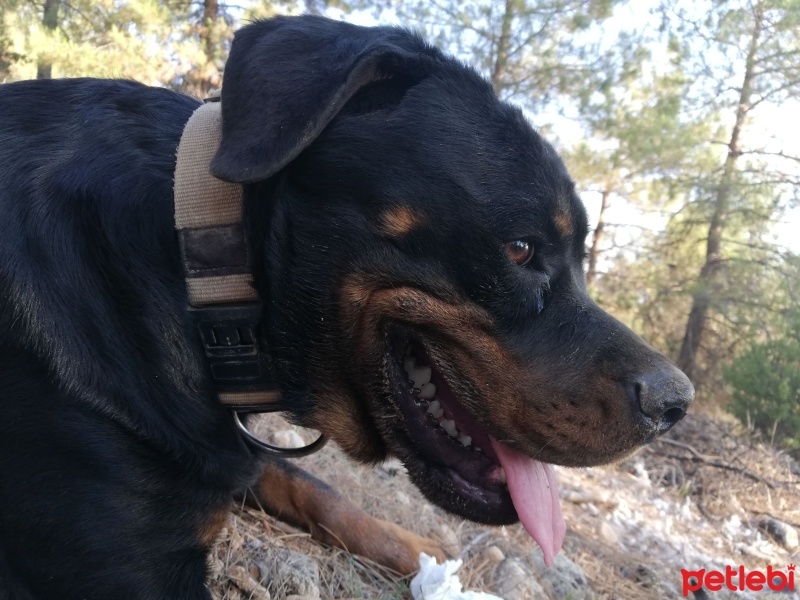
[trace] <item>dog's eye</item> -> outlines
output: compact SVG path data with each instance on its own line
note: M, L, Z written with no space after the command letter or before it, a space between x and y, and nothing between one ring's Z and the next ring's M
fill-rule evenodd
M530 262L534 255L534 246L528 242L520 240L516 240L511 242L505 243L505 249L509 257L519 266L525 266Z

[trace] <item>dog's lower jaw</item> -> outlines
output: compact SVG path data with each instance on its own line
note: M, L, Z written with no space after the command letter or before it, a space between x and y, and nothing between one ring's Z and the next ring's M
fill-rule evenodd
M434 504L453 514L471 521L488 525L508 525L516 523L519 519L507 489L490 490L466 480L454 470L446 467L433 465L412 451L397 451L398 455L407 468L411 480L420 490L426 498Z

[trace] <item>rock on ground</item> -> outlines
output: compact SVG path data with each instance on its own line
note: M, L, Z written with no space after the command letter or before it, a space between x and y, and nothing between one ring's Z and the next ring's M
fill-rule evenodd
M538 572L537 578L543 583L549 584L552 590L551 599L556 600L594 600L595 595L585 575L580 567L562 553L556 555L553 565L547 568L541 551L537 550L532 553L531 557Z

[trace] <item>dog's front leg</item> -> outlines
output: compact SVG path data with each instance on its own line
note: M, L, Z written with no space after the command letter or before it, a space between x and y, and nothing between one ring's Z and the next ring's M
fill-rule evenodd
M249 489L246 498L247 504L255 508L261 507L270 514L286 522L309 531L314 539L364 557L403 574L411 573L418 568L420 551L442 560L448 556L442 545L436 541L419 536L392 523L374 518L335 491L328 485L306 472L282 459L270 458L264 465L263 472L255 485Z

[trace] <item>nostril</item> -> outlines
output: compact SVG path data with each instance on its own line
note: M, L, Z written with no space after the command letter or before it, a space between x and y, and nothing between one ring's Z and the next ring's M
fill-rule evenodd
M640 384L638 381L634 383L634 399L635 397L637 403L641 406L642 390L643 386L641 382Z
M686 411L683 409L674 407L667 410L662 417L661 428L664 432L669 429L686 416Z
M633 389L638 407L642 414L654 422L659 430L666 431L686 415L686 409L693 399L694 395L694 389L687 377L680 371L670 364L657 370L640 375L633 383Z

